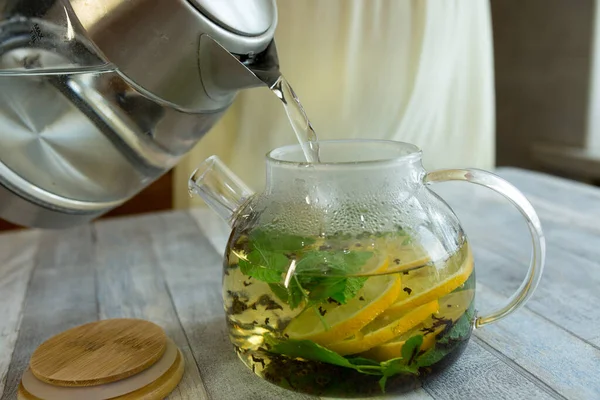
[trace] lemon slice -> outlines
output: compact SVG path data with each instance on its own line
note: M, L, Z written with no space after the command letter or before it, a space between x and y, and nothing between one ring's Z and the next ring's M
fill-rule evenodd
M436 282L439 278L440 274L435 265L426 266L406 273L402 276L403 284L403 289L395 303L389 309L390 312L404 312L442 297L453 291L465 282L469 277L473 270L473 257L470 248L467 247L465 260L461 264L451 258L443 272L448 276ZM461 257L460 253L454 257Z
M378 274L385 273L389 270L389 258L387 254L388 253L375 251L373 255L361 268L355 275L374 275Z
M418 267L421 267L431 262L430 257L426 256L419 257L415 257L414 253L410 253L407 249L407 251L402 253L398 257L398 252L394 253L395 258L392 261L387 271L391 273L409 271L414 269ZM403 257L402 254L407 253L408 257ZM408 259L411 261L404 262L402 261Z
M402 348L408 339L419 334L424 335L420 330L421 326L418 327L403 334L389 342L379 346L377 346L365 352L361 353L361 356L370 359L381 362L387 361L391 359L402 357ZM445 327L437 327L434 331L423 336L423 341L420 348L420 351L425 351L431 348L435 343L435 338Z
M375 347L361 354L361 356L381 362L396 358L401 357L401 349L407 340L416 335L423 335L423 340L420 350L425 351L431 348L435 343L435 337L445 329L445 325L439 323L436 328L436 320L430 315L425 321L409 331L404 333L392 340L388 342ZM439 319L442 318L456 322L467 310L474 298L474 290L468 289L445 296L440 302L439 310L434 316Z
M364 285L358 292L356 296L349 300L346 304L338 305L326 303L316 307L310 307L289 323L284 332L290 339L303 340L311 340L321 345L342 340L358 331L378 316L396 300L401 290L401 281L399 275L381 275L368 278Z
M361 357L369 358L369 359L381 362L390 360L395 358L402 357L402 348L408 339L414 336L423 334L418 328L407 332L393 340L380 346L376 346L371 349L361 353ZM423 336L423 342L421 345L421 351L429 350L435 343L435 337L444 330L443 326L435 329L434 331Z
M407 244L403 244L403 240L409 240L409 236L403 236L396 240L390 241L385 245L386 250L390 257L390 266L388 269L389 272L399 272L408 271L417 267L423 266L431 262L431 260L427 253L420 245L416 245L411 243Z
M385 312L351 337L344 340L328 344L325 347L341 355L346 355L360 353L386 342L411 329L418 325L428 318L434 313L438 311L438 301L434 301L407 312L402 315L396 315L392 313Z

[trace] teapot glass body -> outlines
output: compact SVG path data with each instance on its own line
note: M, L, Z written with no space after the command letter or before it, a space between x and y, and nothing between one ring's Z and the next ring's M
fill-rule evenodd
M477 316L474 308L475 288L475 270L469 241L451 208L427 186L433 181L453 179L460 172L455 170L428 174L421 166L421 153L415 146L397 141L321 141L321 164L306 164L300 146L290 146L274 150L267 156L267 183L263 193L253 194L215 158L210 159L196 171L190 182L190 188L203 196L221 215L229 220L233 228L225 253L223 284L223 298L230 338L241 360L258 375L271 382L289 389L322 396L351 397L403 392L417 387L431 374L448 366L462 353L474 327L501 318L524 302L539 280L543 259L543 241L535 212L532 230L537 258L529 269L529 285L524 285L507 306L486 317ZM463 170L463 178L469 181L469 173L510 185L494 175L481 171ZM524 213L532 213L522 195L516 199L510 197Z

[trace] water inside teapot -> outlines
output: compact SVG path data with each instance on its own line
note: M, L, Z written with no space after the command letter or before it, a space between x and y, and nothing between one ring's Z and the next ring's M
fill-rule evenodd
M270 90L281 100L291 125L302 148L307 161L311 163L316 163L320 162L319 153L318 137L299 99L288 82L282 74Z
M229 243L224 269L224 299L230 336L242 361L258 375L273 383L290 389L315 395L341 397L370 396L385 393L399 393L419 387L427 376L451 362L462 352L472 330L474 291L473 259L466 241L454 252L438 260L431 260L426 250L403 232L344 234L327 237L302 237L259 227L248 230L234 230Z

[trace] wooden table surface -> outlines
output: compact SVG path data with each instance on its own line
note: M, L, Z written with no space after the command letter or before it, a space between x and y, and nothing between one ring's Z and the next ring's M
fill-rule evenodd
M237 358L228 340L220 292L222 251L229 230L209 210L198 209L119 219L107 220L65 231L25 231L0 235L0 393L2 400L14 400L19 379L34 349L49 337L71 327L99 319L119 317L143 318L159 324L184 352L186 369L183 381L169 399L257 400L308 399L312 397L285 391L254 376ZM461 359L443 374L420 389L398 398L412 399L600 399L600 189L540 174L514 169L499 169L498 173L513 183L526 194L540 215L547 238L548 249L545 273L536 293L526 306L504 320L476 331ZM456 211L475 249L478 283L478 309L484 311L503 301L518 287L525 273L530 254L526 225L516 210L491 191L463 183L448 183L437 190Z

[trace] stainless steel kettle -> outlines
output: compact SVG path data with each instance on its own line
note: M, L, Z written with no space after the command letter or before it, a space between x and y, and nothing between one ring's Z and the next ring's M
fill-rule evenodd
M123 203L174 166L221 117L240 89L264 85L271 86L280 75L273 37L277 21L276 0L0 0L0 217L20 225L50 228L62 228L86 222Z

